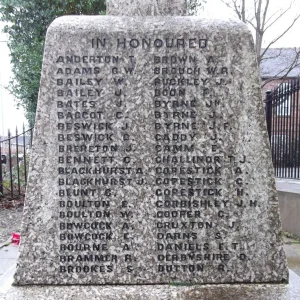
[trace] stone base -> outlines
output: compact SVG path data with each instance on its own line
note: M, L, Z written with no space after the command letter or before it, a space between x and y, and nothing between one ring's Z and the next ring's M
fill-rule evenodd
M116 300L120 299L125 300L211 300L283 300L300 300L300 277L292 271L290 271L290 284L255 284L209 285L177 286L159 285L121 286L31 286L16 287L11 285L13 281L12 276L15 270L11 270L6 275L4 279L0 280L0 300L38 300L45 299L50 300L65 299L80 300L84 299L95 300Z

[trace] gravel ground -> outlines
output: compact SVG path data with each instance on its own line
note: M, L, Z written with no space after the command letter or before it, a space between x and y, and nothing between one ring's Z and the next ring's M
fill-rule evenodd
M22 217L23 207L19 207L17 208L0 208L0 245L7 241L12 236L12 232L20 232L21 223L22 221Z

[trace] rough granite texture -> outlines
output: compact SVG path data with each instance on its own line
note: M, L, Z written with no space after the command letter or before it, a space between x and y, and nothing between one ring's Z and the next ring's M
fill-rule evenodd
M130 16L161 16L165 15L174 16L186 15L187 7L186 0L111 0L107 2L107 15Z
M288 282L288 273L285 255L282 247L278 203L265 123L256 59L252 37L246 26L239 22L203 20L197 17L122 17L106 16L90 17L71 16L59 18L52 23L47 34L23 225L20 257L14 283L19 285L36 284L144 284L273 283ZM147 290L143 286L142 295L147 295Z
M290 270L290 280L289 284L236 284L227 285L223 284L218 285L186 286L150 285L128 286L33 286L29 286L15 287L11 285L9 280L0 285L0 296L1 300L68 300L80 300L84 299L97 300L168 300L233 300L299 300L300 292L300 277Z

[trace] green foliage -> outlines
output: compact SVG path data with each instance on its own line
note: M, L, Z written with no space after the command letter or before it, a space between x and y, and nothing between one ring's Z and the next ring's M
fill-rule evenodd
M187 0L187 6L189 14L190 15L196 15L202 10L203 10L204 5L207 3L207 0Z
M8 88L15 97L19 106L23 106L25 110L27 119L32 126L34 122L39 86L43 51L46 32L47 28L54 19L63 15L76 15L83 14L94 15L103 14L105 11L106 0L9 0L0 0L0 8L1 20L9 23L4 30L9 36L8 46L11 52L11 57L12 69L14 76Z

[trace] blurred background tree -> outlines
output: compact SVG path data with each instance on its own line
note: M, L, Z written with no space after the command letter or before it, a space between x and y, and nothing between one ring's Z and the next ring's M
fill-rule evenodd
M0 0L0 20L8 23L3 30L9 35L8 45L11 52L11 60L13 76L8 87L9 91L14 95L18 106L23 106L25 111L26 117L30 126L34 125L35 116L39 87L42 63L43 52L47 28L54 19L60 16L67 15L94 15L105 14L106 6L106 0L9 0Z

